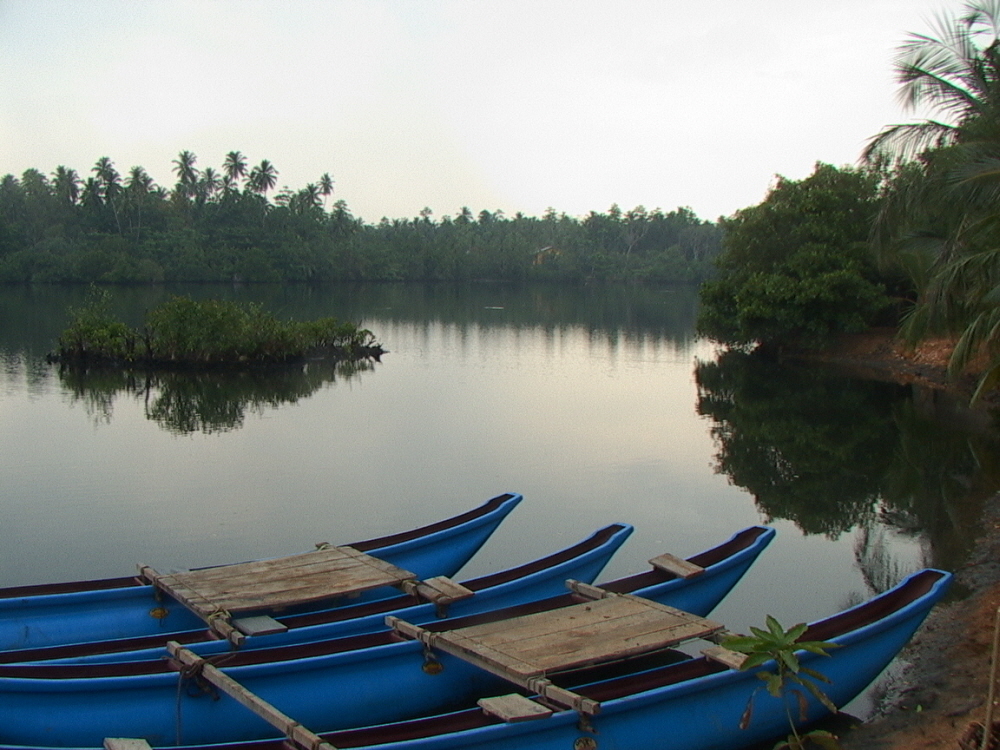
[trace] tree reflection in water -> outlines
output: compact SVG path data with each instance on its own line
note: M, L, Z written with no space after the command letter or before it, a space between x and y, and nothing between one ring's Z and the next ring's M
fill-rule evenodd
M770 519L790 519L806 534L824 534L833 538L859 527L855 553L866 580L876 592L894 584L903 572L892 559L885 541L885 526L897 533L922 536L928 546L927 563L951 569L958 565L975 535L983 501L1000 489L1000 440L995 426L942 419L934 398L909 386L851 378L821 366L783 363L752 353L726 351L713 361L697 363L698 413L713 420L711 430L717 446L715 470L728 476L732 483L751 492L759 509Z
M297 402L338 379L345 380L375 368L372 360L355 361L315 361L302 366L258 368L240 371L149 371L102 368L83 370L76 368L61 368L59 374L60 382L69 392L74 402L82 403L92 419L99 423L111 423L116 399L126 395L142 402L146 417L171 433L180 434L225 432L241 428L248 413L261 414L267 409Z

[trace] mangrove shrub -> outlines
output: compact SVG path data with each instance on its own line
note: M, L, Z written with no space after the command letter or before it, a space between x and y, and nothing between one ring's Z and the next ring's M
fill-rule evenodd
M797 181L780 178L763 203L739 211L724 223L723 254L718 258L719 277L702 285L699 330L713 340L732 346L766 345L775 347L820 348L836 333L860 331L878 321L878 316L890 303L866 243L877 207L878 177L868 170L817 164L812 176Z
M74 311L71 323L59 339L58 360L65 363L113 362L170 365L234 365L296 362L313 357L330 357L346 359L377 357L382 351L370 331L330 317L311 321L279 321L257 305L213 300L197 301L185 296L175 296L149 312L142 330L133 330L112 316L107 290L94 290L84 307Z

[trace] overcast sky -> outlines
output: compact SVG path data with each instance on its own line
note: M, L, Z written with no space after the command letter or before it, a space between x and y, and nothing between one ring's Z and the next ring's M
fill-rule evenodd
M887 124L914 119L896 103L891 58L908 31L926 31L934 14L959 10L956 0L715 0L289 0L0 0L0 175L35 168L49 174L61 163L86 176L98 157L109 156L123 175L132 165L143 165L160 185L173 186L172 160L185 148L198 156L197 166L220 168L226 152L240 149L253 164L268 158L279 171L278 185L298 189L329 171L335 181L335 195L366 221L415 216L426 205L439 217L467 207L540 215L549 207L576 217L611 207L690 208L708 220L762 201L776 174L798 179L809 174L815 162L854 164L867 139Z

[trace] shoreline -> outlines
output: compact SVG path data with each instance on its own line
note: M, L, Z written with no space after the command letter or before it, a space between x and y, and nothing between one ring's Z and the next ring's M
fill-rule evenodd
M935 609L900 655L903 666L900 676L874 717L841 734L843 750L979 750L979 739L971 733L980 730L985 717L994 635L1000 604L1000 492L985 500L976 538L962 567L954 571L956 596ZM855 376L912 385L922 401L938 417L974 430L995 430L999 419L1000 395L996 390L985 395L975 406L968 405L977 380L974 370L957 381L948 378L947 363L953 343L943 339L930 341L910 350L897 341L893 329L881 329L841 338L833 347L819 354L796 357L833 366ZM994 710L994 727L1000 718L1000 711Z

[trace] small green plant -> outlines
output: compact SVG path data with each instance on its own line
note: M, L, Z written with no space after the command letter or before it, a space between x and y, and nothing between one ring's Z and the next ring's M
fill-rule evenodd
M777 743L773 750L805 750L811 744L830 750L841 750L835 734L822 730L800 733L796 727L807 719L808 702L806 693L811 694L833 713L837 713L838 709L816 683L830 681L824 674L802 665L796 653L801 650L828 657L828 649L836 648L838 644L822 641L799 641L808 626L802 623L785 630L774 617L768 615L766 619L767 630L751 627L752 635L728 637L722 644L726 648L748 655L739 669L747 671L774 661L774 670L761 670L755 675L763 681L769 694L782 700L791 731L787 738ZM752 717L754 695L751 695L740 723L741 728L748 727ZM798 721L793 717L789 698L794 698L798 706Z

